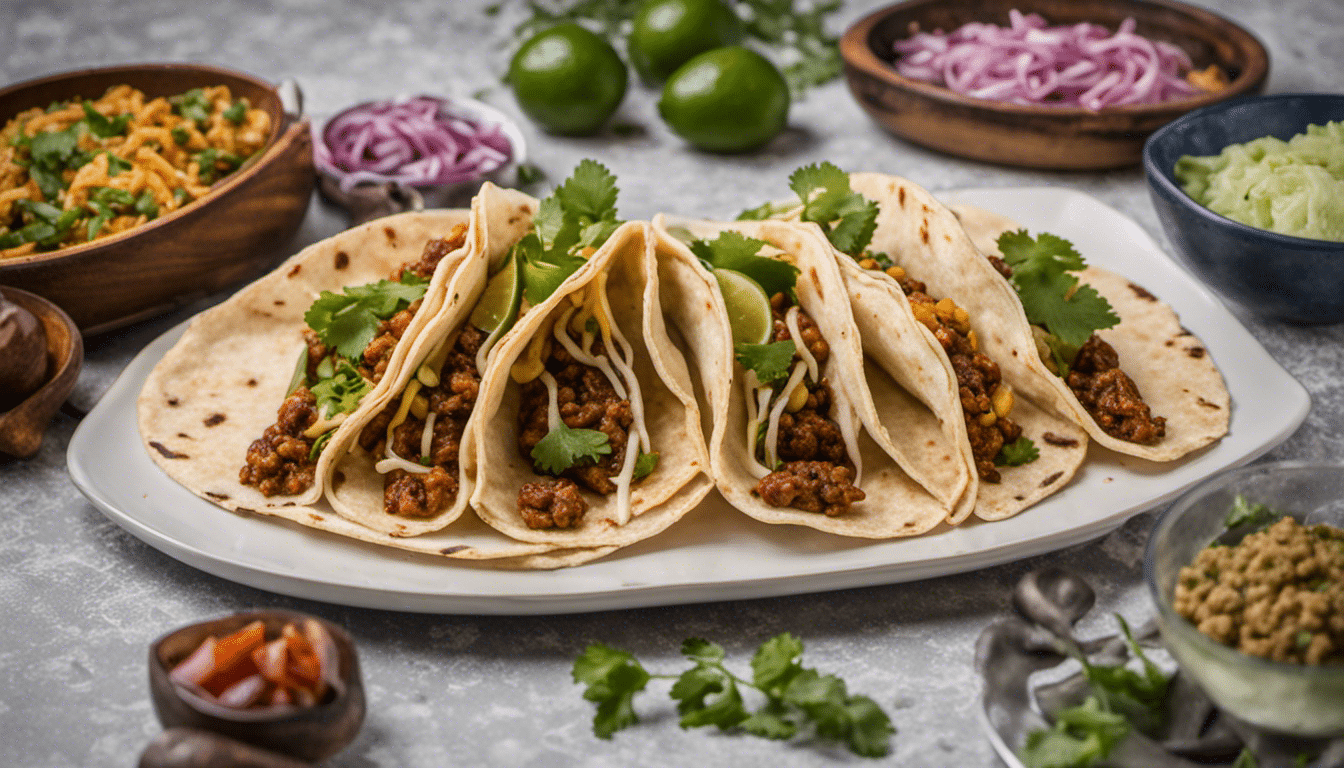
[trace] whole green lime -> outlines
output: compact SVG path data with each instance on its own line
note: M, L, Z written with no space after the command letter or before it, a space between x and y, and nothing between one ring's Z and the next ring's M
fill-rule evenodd
M575 23L563 23L538 33L523 44L511 61L508 77L520 107L532 120L551 133L577 135L594 133L609 119L621 102L627 88L627 69L617 53L605 39Z
M740 152L758 148L768 142L786 126L790 100L787 84L778 69L762 55L740 46L727 46L698 55L674 72L665 85L658 109L671 129L697 148L717 152Z
M694 56L713 49L738 43L743 38L743 24L735 12L720 0L648 0L638 9L627 43L630 59L642 79L648 83L662 83L679 67Z

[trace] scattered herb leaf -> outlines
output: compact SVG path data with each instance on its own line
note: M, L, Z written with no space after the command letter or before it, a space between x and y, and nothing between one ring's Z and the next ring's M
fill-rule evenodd
M653 452L649 453L639 452L633 473L633 478L637 480L647 476L652 473L657 466L660 456L660 452Z
M370 391L371 386L348 361L342 360L332 373L313 384L310 389L316 400L316 408L323 418L329 418L340 413L347 413L354 410L362 398Z
M304 315L305 322L318 334L324 344L335 348L340 355L352 360L360 357L368 344L375 336L379 323L423 296L429 283L409 272L404 272L400 282L385 280L370 284L347 287L341 295L324 290Z
M615 178L603 165L586 158L577 165L572 175L541 203L534 219L534 231L523 237L515 247L522 258L522 279L526 298L534 305L541 303L586 262L587 249L598 249L620 225L615 207L618 191Z
M764 344L737 343L734 348L736 360L746 368L755 372L757 378L760 383L769 383L788 376L791 363L796 351L794 340L783 341Z
M535 445L530 454L537 469L547 474L557 475L584 460L598 461L600 456L610 454L612 449L607 435L599 430L569 428L561 422L553 428Z
M1014 467L1033 462L1039 458L1039 451L1033 441L1023 435L1011 443L1005 443L996 456L994 462L996 466L1007 466Z
M1090 286L1081 284L1073 273L1086 267L1083 258L1069 241L1046 232L1033 239L1025 229L1001 234L997 242L1006 262L1013 268L1012 281L1031 323L1040 325L1069 345L1082 346L1094 331L1115 326L1120 320L1107 301Z

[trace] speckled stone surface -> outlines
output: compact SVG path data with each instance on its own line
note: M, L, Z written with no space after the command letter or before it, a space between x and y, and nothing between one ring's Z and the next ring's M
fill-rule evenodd
M991 766L997 763L977 724L973 645L982 627L1007 608L1008 589L1026 570L1049 563L1084 570L1099 589L1098 617L1117 610L1140 621L1152 612L1141 586L1140 559L1152 514L1143 514L1099 541L1010 565L925 582L774 599L552 617L439 617L357 609L293 599L229 583L181 564L125 533L84 500L67 478L64 452L76 422L62 414L53 424L39 456L0 467L0 765L42 767L131 765L158 728L147 694L144 657L149 640L178 625L254 606L287 607L317 613L348 628L360 648L369 695L370 713L358 740L329 766L529 766L736 765L742 768L871 763L813 742L777 743L677 728L675 709L659 683L636 704L643 723L604 743L590 734L591 708L568 677L572 658L589 639L629 648L654 669L679 668L679 641L693 635L719 640L743 669L757 642L788 630L806 642L805 663L844 676L853 690L874 696L899 728L884 766ZM320 119L352 102L404 92L477 93L515 116L517 107L500 81L522 2L510 3L497 18L483 13L486 3L441 0L386 3L311 0L5 0L0 3L0 81L8 83L88 65L189 59L242 69L272 80L295 78L306 92L308 112ZM597 156L620 177L622 214L634 219L662 210L721 217L785 191L791 169L826 158L844 167L901 173L934 190L980 186L1062 185L1088 192L1131 216L1165 244L1138 169L1098 175L1017 171L946 157L894 140L867 120L839 81L810 94L792 110L789 132L758 155L714 158L689 151L656 118L655 93L634 87L617 120L635 128L590 139L555 139L524 123L534 161L558 179L581 157ZM1337 0L1205 2L1254 31L1272 51L1269 91L1338 91L1344 81L1344 5ZM1266 324L1238 313L1250 330L1310 392L1315 403L1304 426L1268 458L1344 459L1344 326L1305 328ZM90 408L136 350L191 313L186 311L88 342L87 363L72 402ZM302 231L285 252L340 230L342 217L315 201ZM837 19L837 30L879 2L850 1ZM1094 619L1084 633L1110 632L1110 625Z

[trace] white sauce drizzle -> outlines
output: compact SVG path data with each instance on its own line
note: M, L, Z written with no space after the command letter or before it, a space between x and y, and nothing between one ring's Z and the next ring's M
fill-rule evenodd
M430 473L431 469L422 465L408 461L397 456L393 456L379 461L375 465L375 470L381 474L386 474L396 469L401 469L411 473L420 474L425 474Z
M788 394L792 392L795 387L801 385L807 372L806 363L800 362L795 365L791 375L786 384L779 394L771 408L766 434L765 457L767 465L773 470L778 461L777 450L779 419L788 403Z
M744 380L745 398L747 404L749 417L747 425L746 441L748 446L749 472L758 479L768 476L771 470L767 468L756 459L757 435L763 414L768 404L768 400L772 390L768 387L761 387L757 382L754 372L749 370Z
M802 339L799 320L800 308L796 305L789 308L785 316L785 322L795 346L795 350L807 365L808 373L814 382L819 381L819 367L816 360Z
M597 294L601 311L607 321L605 324L599 323L602 327L605 346L612 351L611 336L614 336L619 348L619 354L612 354L612 360L629 383L631 408L635 427L638 432L642 448L646 452L652 451L644 414L641 392L630 361L634 361L634 351L616 323L610 307L606 290L606 276L604 272L598 279Z
M437 413L431 411L427 414L424 428L422 432L420 450L420 457L425 458L430 457L433 434L433 429L437 415Z
M558 385L555 379L549 372L543 371L539 377L547 387L548 393L548 433L555 430L560 423L562 423L558 407Z

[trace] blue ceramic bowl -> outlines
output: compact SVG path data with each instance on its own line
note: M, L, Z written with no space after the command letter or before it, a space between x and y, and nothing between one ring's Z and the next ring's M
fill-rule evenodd
M1145 143L1143 159L1152 202L1167 234L1184 264L1221 294L1263 317L1305 324L1344 322L1344 243L1288 236L1241 224L1204 208L1183 192L1173 174L1176 161L1183 155L1217 155L1225 146L1267 136L1287 140L1310 125L1344 119L1344 94L1282 94L1239 99L1192 111L1156 131Z

